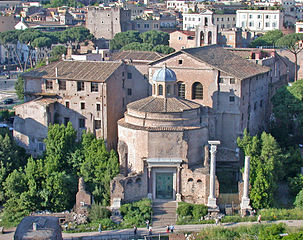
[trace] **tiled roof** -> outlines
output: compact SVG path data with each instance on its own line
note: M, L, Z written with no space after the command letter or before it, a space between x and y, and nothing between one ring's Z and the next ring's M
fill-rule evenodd
M163 55L159 53L155 52L143 51L120 51L122 52L117 52L113 53L110 59L114 61L115 60L120 60L125 59L129 60L130 59L134 60L149 61L153 61L163 57Z
M24 77L40 78L51 79L62 79L71 80L90 81L94 81L105 82L122 63L120 62L105 62L75 61L58 61L42 67L23 74ZM56 72L56 67L58 70L58 75L57 78L55 74Z
M216 68L237 78L242 79L248 78L256 75L263 74L269 71L270 69L251 62L235 54L230 51L218 46L214 45L209 46L194 48L190 48L182 50L181 51L191 55L195 58L204 62Z
M200 107L200 105L191 101L179 98L173 97L166 98L149 96L151 97L148 97L128 104L128 109L131 109L143 112L161 113L170 112L182 112L187 110L196 109Z
M194 31L182 30L178 30L171 33L179 32L189 36L195 37L195 32Z

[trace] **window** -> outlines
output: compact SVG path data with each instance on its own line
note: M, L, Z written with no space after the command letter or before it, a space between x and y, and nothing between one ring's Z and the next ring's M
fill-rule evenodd
M220 77L219 78L218 82L220 83L224 83L224 78Z
M255 102L254 105L254 110L258 109L257 108L257 102Z
M261 100L260 102L260 106L262 109L263 104L263 100Z
M127 93L130 97L132 94L132 89L130 88L127 89Z
M172 86L168 85L166 87L166 93L169 97L171 94L171 87Z
M84 91L84 82L82 81L78 81L77 84L77 91Z
M98 92L98 83L94 82L91 82L91 92Z
M251 15L249 15L249 19L252 19L254 17Z
M39 151L44 151L44 143L43 142L40 142L38 143Z
M179 64L183 64L183 60L181 59L179 60L178 61Z
M64 80L59 80L59 90L66 90L66 81Z
M137 28L140 28L140 24L137 24Z
M52 80L46 80L46 89L53 89L53 84Z
M163 95L163 87L164 86L160 85L158 87L158 95Z
M182 37L178 37L178 40L182 40Z
M203 99L203 87L201 83L197 82L195 82L192 87L192 99Z
M126 80L122 79L122 87L124 90L125 86L125 81Z
M178 87L178 96L182 98L185 98L185 84L183 82L179 82L177 83Z
M85 119L81 118L79 118L79 128L85 128Z
M277 23L275 22L273 22L272 25L272 27L277 27Z
M257 18L260 19L261 19L261 15L257 15Z
M64 125L67 126L67 125L70 120L70 118L66 117L64 117Z
M235 96L229 96L229 101L231 102L235 102Z
M97 103L96 106L96 111L101 111L101 104Z
M254 25L254 23L253 22L249 22L249 27L253 27Z
M132 79L132 73L127 73L127 79Z
M235 84L235 78L230 78L230 84Z
M95 128L96 129L101 129L101 120L94 120Z
M144 24L144 28L149 28L149 24Z
M268 22L266 22L265 25L265 27L270 27L270 23Z
M81 102L80 105L81 110L85 109L85 102Z
M69 108L70 106L70 105L69 101L66 101L65 104L66 108Z

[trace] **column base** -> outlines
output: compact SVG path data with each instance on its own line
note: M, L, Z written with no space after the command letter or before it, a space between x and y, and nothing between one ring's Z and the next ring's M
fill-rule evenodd
M241 211L241 215L243 216L245 216L250 215L248 214L252 211L252 207L250 205L250 199L248 198L242 197L242 200L240 205Z
M148 193L147 196L147 198L152 200L153 198L152 197L152 193Z
M181 196L183 196L179 193L177 193L176 196L176 200L177 202L181 202L182 201Z
M218 207L216 203L216 198L214 198L208 197L208 202L207 206L210 208L214 208L213 209L219 208Z

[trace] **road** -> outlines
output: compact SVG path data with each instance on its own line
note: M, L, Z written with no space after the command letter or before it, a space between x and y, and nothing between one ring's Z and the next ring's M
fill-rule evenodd
M2 104L3 100L7 99L8 98L12 98L14 101L14 103L18 101L19 101L17 95L15 91L15 83L17 80L17 74L16 76L15 74L11 76L11 79L7 79L5 76L1 75L0 78L0 107L6 107L10 105L6 105Z
M63 233L63 240L74 240L78 239L85 240L110 239L113 239L115 236L117 240L122 236L133 236L133 229L123 229L121 230L104 231L101 233L96 232L74 233ZM212 227L217 227L213 224L201 224L197 225L175 225L175 232L197 232L205 228ZM270 222L270 221L262 223L284 223L290 227L303 227L303 220L280 220L278 221ZM260 224L257 222L242 222L238 223L225 223L220 226L227 228L241 226L249 226L255 224ZM13 239L14 233L14 229L11 229L9 232L2 235L0 235L0 240L9 240ZM162 228L153 228L153 234L157 235L157 234L161 233L165 234L166 230L163 226ZM138 235L147 235L148 233L146 228L138 228Z

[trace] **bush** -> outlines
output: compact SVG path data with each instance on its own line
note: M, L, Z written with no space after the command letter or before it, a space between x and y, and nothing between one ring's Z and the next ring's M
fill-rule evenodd
M91 208L89 212L89 216L88 217L91 222L96 222L101 220L102 219L106 219L110 218L111 214L111 211L106 208L100 204L94 204L96 203L92 204Z
M131 226L135 225L138 227L144 227L145 225L145 221L147 220L151 221L151 215L152 211L151 200L149 199L143 199L143 200L127 204L123 204L120 209L120 211L123 217L122 227L133 227Z
M192 216L192 212L193 208L192 204L187 203L183 202L182 202L178 204L177 212L178 216L182 218L183 217L188 216Z
M208 209L207 206L206 206L202 204L196 204L198 205L194 205L192 210L192 214L193 218L197 220L204 216L208 213Z
M281 224L274 224L270 226L267 226L263 229L260 232L258 239L267 240L277 239L281 239L283 238L278 235L285 232L286 228L285 229L285 224L279 223Z
M294 205L299 208L303 209L303 188L297 195L295 200Z

